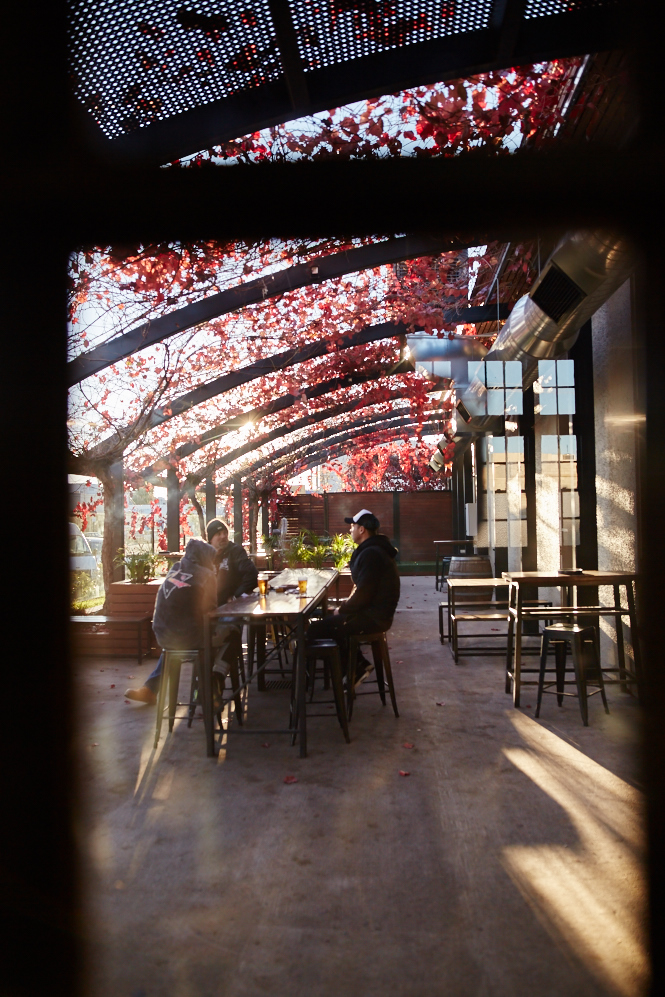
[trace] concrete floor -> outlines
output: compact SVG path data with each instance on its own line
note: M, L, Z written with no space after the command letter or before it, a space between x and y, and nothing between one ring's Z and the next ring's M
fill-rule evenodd
M86 870L87 992L92 997L338 997L482 997L639 995L645 993L648 968L644 948L643 820L638 755L640 715L633 698L611 687L609 717L596 696L590 701L590 727L583 728L576 700L546 698L540 722L533 719L536 692L524 694L520 711L504 693L501 657L464 657L459 668L439 642L433 577L403 578L403 595L390 639L400 718L374 696L358 700L347 746L334 719L311 720L309 758L301 760L287 737L233 736L218 761L205 758L202 724L181 725L152 752L155 709L127 703L122 694L127 685L140 685L155 663L86 658L75 665L80 696L81 811L78 830ZM248 721L262 727L285 723L289 694L251 692Z

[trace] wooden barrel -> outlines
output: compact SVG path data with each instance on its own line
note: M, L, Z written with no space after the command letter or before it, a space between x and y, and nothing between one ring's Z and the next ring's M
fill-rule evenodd
M451 556L450 567L447 577L464 579L471 578L489 578L493 577L491 561L488 555L474 555L470 556ZM456 602L488 602L492 600L494 590L491 586L466 591L458 589L456 595Z

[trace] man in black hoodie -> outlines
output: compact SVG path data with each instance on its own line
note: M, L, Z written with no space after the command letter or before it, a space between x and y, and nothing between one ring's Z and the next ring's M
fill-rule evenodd
M347 655L347 637L354 634L384 632L390 629L400 594L400 581L396 561L397 550L393 547L386 536L377 532L380 525L379 520L368 509L363 509L353 517L344 519L350 526L351 537L357 545L349 564L354 585L351 595L329 616L310 625L307 635L308 640L328 638L336 640L340 647L344 661Z

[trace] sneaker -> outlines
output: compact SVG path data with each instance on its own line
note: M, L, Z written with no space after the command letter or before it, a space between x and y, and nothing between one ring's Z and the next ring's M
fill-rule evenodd
M129 700L142 703L148 705L156 705L157 699L156 695L146 686L136 689L127 689L124 695Z
M356 667L355 683L354 687L356 687L366 679L367 679L374 669L374 663L367 660L364 656L360 655Z

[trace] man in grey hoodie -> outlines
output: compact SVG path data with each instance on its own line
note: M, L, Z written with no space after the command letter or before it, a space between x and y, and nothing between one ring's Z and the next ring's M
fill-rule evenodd
M203 647L203 616L217 607L216 573L214 567L215 547L202 540L193 539L188 542L183 559L173 565L158 592L153 619L153 629L159 645L171 649L198 649ZM154 670L142 688L126 690L125 697L133 701L154 705L161 680L163 657L163 652Z
M343 661L347 657L348 637L354 634L385 632L390 629L400 594L400 581L396 561L397 552L386 536L377 532L380 525L379 520L368 509L363 509L354 516L345 520L350 526L351 537L357 545L349 564L354 585L351 595L333 613L322 620L313 622L307 632L307 640L334 639L340 647Z

